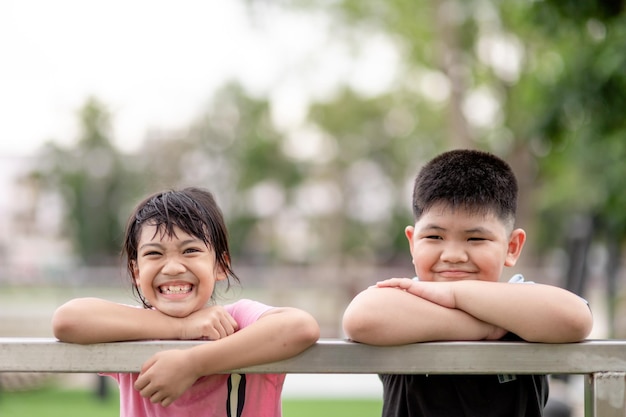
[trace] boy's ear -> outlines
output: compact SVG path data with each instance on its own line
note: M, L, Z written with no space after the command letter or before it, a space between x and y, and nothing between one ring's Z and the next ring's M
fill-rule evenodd
M410 225L405 227L405 235L409 243L410 251L411 255L413 252L413 245L414 243L413 238L415 231L415 227Z
M522 229L514 229L511 234L509 240L505 262L504 266L510 267L515 265L517 261L521 254L526 238L526 232Z

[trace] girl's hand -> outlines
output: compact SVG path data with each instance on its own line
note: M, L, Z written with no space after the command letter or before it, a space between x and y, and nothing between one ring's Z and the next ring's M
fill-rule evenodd
M211 340L217 340L233 334L238 328L238 324L230 314L221 306L208 306L191 314L182 320L181 339L188 340L202 339Z
M157 353L146 362L142 367L139 377L135 383L134 388L139 391L141 396L148 399L153 403L159 403L164 407L168 406L185 392L200 376L196 374L196 364L192 363L189 358L188 351L182 350L169 350Z
M453 282L432 282L418 281L407 278L393 278L376 283L376 286L380 288L398 288L424 299L447 308L456 308L456 302Z

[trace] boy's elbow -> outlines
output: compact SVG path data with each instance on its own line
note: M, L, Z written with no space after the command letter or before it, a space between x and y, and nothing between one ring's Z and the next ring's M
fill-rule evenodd
M577 310L578 314L570 316L568 320L564 320L565 324L562 328L562 343L572 343L581 341L587 338L591 333L593 326L593 316L587 303L586 302Z
M346 337L351 340L356 342L377 345L381 345L388 344L380 337L383 333L381 327L382 323L378 323L380 316L376 311L357 301L353 301L345 311L342 320L342 326Z
M533 334L523 338L529 342L552 343L575 343L585 340L591 333L593 326L593 316L587 306L585 310L580 312L580 315L564 317L561 321L558 329L552 328L547 333Z
M576 320L572 320L569 328L570 338L570 342L576 342L581 341L587 338L590 334L592 330L593 326L593 317L590 310L586 310L585 314L581 314Z

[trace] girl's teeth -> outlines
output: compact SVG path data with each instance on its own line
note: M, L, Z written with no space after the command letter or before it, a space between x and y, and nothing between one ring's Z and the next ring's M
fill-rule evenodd
M191 291L191 285L172 285L168 286L162 286L160 291L164 294L181 294L186 293Z

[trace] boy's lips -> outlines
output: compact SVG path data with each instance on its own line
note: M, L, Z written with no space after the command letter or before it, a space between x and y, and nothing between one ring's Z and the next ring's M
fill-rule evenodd
M447 278L454 278L463 277L474 274L476 272L468 270L453 269L455 270L448 269L444 270L435 271L436 274Z

